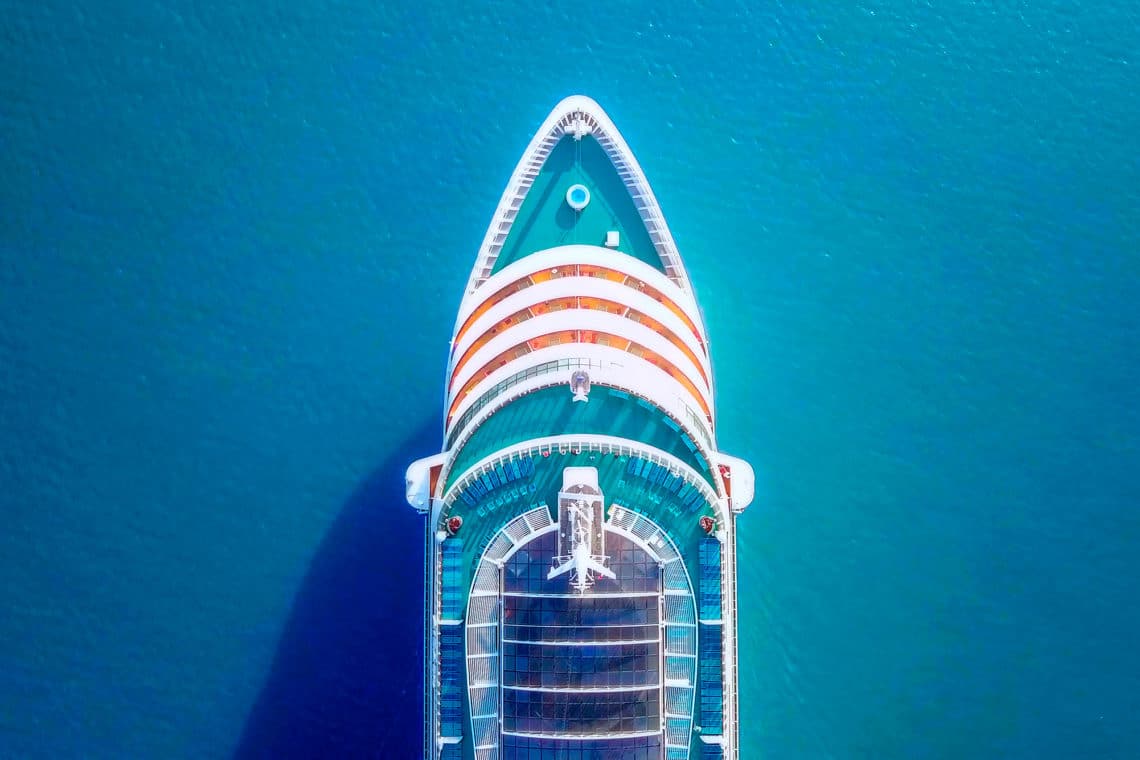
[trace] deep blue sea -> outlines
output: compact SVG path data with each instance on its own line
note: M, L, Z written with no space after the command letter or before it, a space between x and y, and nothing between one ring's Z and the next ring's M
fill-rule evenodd
M0 33L0 756L8 758L416 757L420 747L421 523L401 501L405 462L437 449L445 353L460 294L500 192L533 131L561 96L584 91L610 112L652 181L700 295L713 343L721 448L757 464L759 497L739 521L743 758L1137 758L1140 754L1140 150L1140 9L1121 0L1008 2L617 3L293 2L39 2L3 3Z

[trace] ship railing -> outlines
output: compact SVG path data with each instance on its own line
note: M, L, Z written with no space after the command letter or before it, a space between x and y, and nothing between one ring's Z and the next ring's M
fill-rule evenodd
M488 538L477 554L478 559L470 590L466 632L467 693L471 712L471 738L476 760L492 760L499 756L500 716L502 709L503 660L500 643L503 639L502 590L502 563L520 546L526 543L534 535L548 530L553 524L546 502L539 502L533 508L516 516Z
M631 195L641 218L649 231L659 255L666 269L666 273L677 285L685 287L686 281L678 250L660 211L660 207L644 174L620 134L611 135L605 126L590 114L585 114L586 121L592 128L593 135L606 151Z
M607 379L604 385L613 387L654 405L658 410L687 433L691 432L691 418L698 419L682 397L677 397L677 403L690 413L690 420L684 419L633 387L612 379ZM454 448L459 449L471 439L483 424L497 412L516 400L537 389L532 388L505 396L501 395L492 400L498 403L488 412L485 406L482 420L475 421L458 436ZM688 438L701 456L708 464L710 474L716 484L715 490L723 490L723 482L716 462L714 450L703 426L699 424L695 428L703 434L697 439L690 434ZM460 487L452 491L453 495L447 506L453 504L459 493L473 481L496 467L510 460L513 454L507 454L487 462L457 483ZM640 457L670 469L676 469L668 460L659 460L650 455ZM440 475L445 481L449 474L451 460ZM720 502L714 494L711 500L714 506ZM590 451L602 444L591 444Z
M618 455L635 456L670 470L692 486L706 502L712 506L722 521L729 519L730 515L715 489L689 464L662 450L647 444L633 445L622 443L623 439L591 434L549 436L521 442L481 460L470 467L447 490L443 497L443 510L445 514L451 509L459 498L459 494L488 469L515 457L529 455L533 456L556 451L561 454L578 453L614 453Z
M437 734L437 725L432 718L435 695L430 686L433 682L432 675L435 669L433 655L433 647L435 639L433 620L433 614L435 599L435 587L431 584L435 577L432 571L435 540L430 519L425 521L424 534L425 549L424 560L425 589L423 611L424 634L425 638L424 644L423 681L424 685L423 700L423 707L425 718L425 724L422 731L423 747L423 755L425 759L431 757Z
M693 584L681 555L672 536L651 517L616 501L612 506L609 528L642 544L663 565L660 611L662 643L659 652L659 664L665 701L662 713L662 727L666 735L666 749L688 747L692 728L692 707L696 697L697 639L697 618Z
M612 125L604 123L587 111L575 109L559 116L541 139L531 145L513 174L492 218L496 220L486 234L477 258L482 264L470 283L469 292L473 291L491 276L494 266L527 194L540 173L543 165L559 141L575 123L582 123L604 149L631 197L663 263L668 277L684 289L688 281L676 245L661 213L659 205L648 182L624 140Z
M738 602L737 597L735 522L735 516L729 513L725 530L724 551L726 561L722 563L722 588L726 588L728 598L727 602L728 618L722 627L724 639L722 650L726 659L724 671L725 689L724 724L725 757L738 757L738 697L739 673L737 651Z
M553 382L507 395L503 395L511 388L536 377L555 372L562 372L572 368L604 369L606 365L601 361L583 358L550 361L517 373L499 382L480 397L471 408L467 410L452 428L448 436L448 449L465 444L494 413L531 392L557 384ZM604 379L601 384L628 393L637 398L652 403L687 433L697 431L699 438L688 437L708 462L715 480L719 481L720 476L715 465L713 442L705 419L696 413L682 396L675 396L674 409L660 406L658 400L651 398L634 386L622 382L616 377ZM478 421L477 416L493 403L495 407Z
M607 365L603 361L586 358L573 358L571 359L551 360L520 371L500 381L485 392L459 418L450 429L448 448L452 448L452 443L458 434L478 412L509 388L537 376L552 372L581 368L592 369L600 369ZM611 362L612 366L621 366Z
M470 291L490 277L496 260L529 191L539 174L544 163L563 134L561 127L556 125L524 158L505 190L493 218L499 222L489 230L481 247L478 259L483 265L472 284Z
M432 582L433 594L430 623L431 627L430 644L428 655L431 671L429 685L431 696L430 715L432 743L431 749L432 757L436 755L439 749L438 743L441 737L442 719L440 699L442 688L439 633L442 605L442 548L437 540L430 538L433 555L433 575ZM429 521L428 530L430 535L432 528Z

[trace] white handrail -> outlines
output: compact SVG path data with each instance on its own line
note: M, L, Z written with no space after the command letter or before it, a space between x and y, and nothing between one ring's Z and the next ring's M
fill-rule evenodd
M600 144L617 171L632 199L643 222L652 234L655 248L671 280L684 289L689 290L688 280L675 243L666 225L657 200L639 164L613 123L597 103L584 96L572 96L559 103L534 136L516 167L501 198L479 251L468 289L471 293L490 277L505 240L497 239L499 233L509 230L526 196L551 152L572 125L581 124Z

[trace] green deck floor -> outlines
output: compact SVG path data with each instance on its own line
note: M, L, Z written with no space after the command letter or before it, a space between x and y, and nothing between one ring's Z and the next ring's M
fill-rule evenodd
M534 438L567 434L601 434L631 439L663 450L689 465L712 485L713 481L707 462L683 444L681 434L667 424L667 417L658 409L611 388L595 386L587 403L574 403L566 386L560 385L530 392L495 413L479 427L458 453L448 475L447 488L471 466L483 458L512 444Z
M555 146L528 193L493 268L493 273L534 252L561 245L577 243L603 245L608 230L620 232L619 251L633 256L664 272L664 267L630 195L605 151L593 137L588 136L579 141L566 136ZM567 188L579 182L590 190L592 200L584 210L576 212L565 203Z

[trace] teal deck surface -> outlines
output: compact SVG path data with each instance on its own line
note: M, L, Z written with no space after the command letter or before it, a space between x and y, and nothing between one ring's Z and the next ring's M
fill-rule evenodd
M608 230L620 232L619 251L629 254L664 272L664 267L629 193L605 151L593 137L588 136L577 142L566 136L555 146L529 191L493 268L492 273L534 252L557 246L577 243L603 245ZM579 213L571 209L565 199L566 191L577 182L589 188L591 199L588 206Z
M712 485L713 479L706 461L685 445L681 434L661 410L647 402L641 402L618 390L595 385L587 403L574 403L566 386L558 385L533 391L512 402L496 412L479 427L458 453L448 475L446 488L450 487L465 470L483 458L512 444L535 438L566 434L596 434L626 438L658 448L676 457L690 466Z
M499 486L470 505L459 499L446 516L459 515L464 521L461 536L464 541L462 568L466 574L462 582L465 595L469 592L472 576L482 552L495 533L514 517L544 503L550 508L552 519L557 519L557 495L562 485L563 468L590 466L598 469L600 487L605 497L607 519L613 503L646 516L667 532L676 544L693 582L699 577L699 539L706 535L699 525L699 517L706 515L716 518L713 507L700 498L686 506L683 502L690 488L684 486L680 493L673 493L663 484L656 485L626 471L630 457L588 452L560 454L556 450L547 457L533 455L535 470L532 476Z

